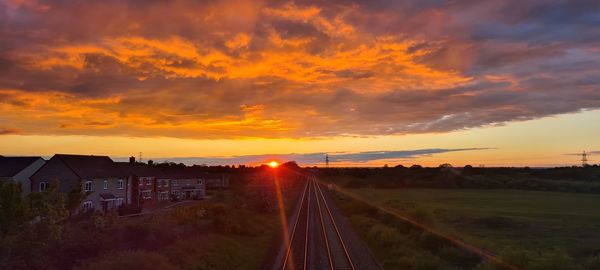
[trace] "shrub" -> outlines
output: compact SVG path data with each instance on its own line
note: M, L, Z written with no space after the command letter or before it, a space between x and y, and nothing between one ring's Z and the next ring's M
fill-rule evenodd
M476 265L481 261L480 257L467 250L453 246L445 246L439 251L438 255L443 259L447 261L451 262L464 268L471 268Z
M376 224L368 231L367 236L368 238L375 242L379 242L383 244L393 244L398 241L401 237L397 231L393 228L380 224Z
M435 227L435 218L434 216L429 210L421 208L417 208L412 211L411 215L415 220L419 222L430 226Z
M108 269L117 270L143 269L150 270L156 269L157 270L173 270L178 269L165 257L156 252L136 251L124 251L120 252L116 252L108 253L93 260L93 261L85 263L75 269L82 270L104 270Z
M118 214L121 215L128 215L141 213L142 209L141 207L133 204L128 204L121 206L118 210Z
M507 262L520 267L527 268L527 267L530 263L534 255L529 251L511 247L506 247L500 254L500 258Z
M432 251L436 251L442 248L445 244L445 240L442 239L437 236L430 233L423 231L420 235L418 240L420 245L425 248Z
M588 259L586 261L584 265L584 269L589 270L591 270L600 269L600 255L595 255L597 256L591 257Z
M532 261L528 269L537 270L565 270L578 269L578 268L573 260L564 250L560 249L556 249L549 251L542 254Z

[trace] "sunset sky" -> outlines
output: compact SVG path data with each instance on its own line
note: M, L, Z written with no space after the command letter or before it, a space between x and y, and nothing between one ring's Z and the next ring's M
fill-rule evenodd
M591 163L600 162L600 1L507 0L503 1L363 1L64 1L0 0L0 155L102 154L120 159L143 152L144 158L207 164L255 164L272 160L297 160L304 165L321 165L327 152L335 166L427 165L434 166L442 163L496 166L548 166L581 164L578 154L587 149Z

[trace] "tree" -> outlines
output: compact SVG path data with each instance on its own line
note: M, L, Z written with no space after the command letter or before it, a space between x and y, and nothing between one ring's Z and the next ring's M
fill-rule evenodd
M80 206L84 199L88 196L90 192L82 192L82 188L80 184L76 184L73 188L67 195L66 204L66 208L69 212L69 216L72 216Z
M19 226L23 222L25 218L25 208L23 202L21 198L21 184L11 181L0 182L0 232L5 234L15 227Z
M31 213L35 221L37 221L37 225L40 230L48 233L51 238L58 239L62 238L63 224L69 217L69 212L65 206L65 196L58 191L59 184L58 181L53 181L48 188L41 192L31 193L29 197L31 208Z

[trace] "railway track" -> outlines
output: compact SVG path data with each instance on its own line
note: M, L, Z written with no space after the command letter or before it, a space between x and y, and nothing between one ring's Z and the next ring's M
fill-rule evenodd
M309 179L300 200L300 208L295 219L295 222L291 228L289 242L287 246L282 264L277 269L287 270L312 269L320 269L353 270L357 269L350 253L346 242L330 206L323 191L321 186L313 177L309 177Z

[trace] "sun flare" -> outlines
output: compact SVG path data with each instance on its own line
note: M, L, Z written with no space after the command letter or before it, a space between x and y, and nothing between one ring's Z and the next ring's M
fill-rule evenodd
M269 161L269 166L273 168L275 168L279 166L279 163L276 161L271 161L270 163Z

